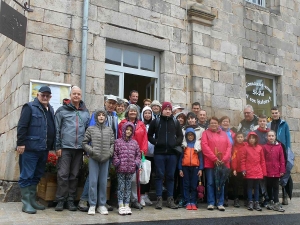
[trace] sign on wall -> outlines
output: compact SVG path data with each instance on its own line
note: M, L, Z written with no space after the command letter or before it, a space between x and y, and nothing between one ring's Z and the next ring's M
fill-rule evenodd
M30 80L30 86L29 101L33 101L35 97L37 97L38 90L43 86L49 86L49 89L50 87L52 93L52 97L50 100L50 105L52 105L55 111L61 106L64 98L69 98L70 96L71 85L70 84L58 83L44 81L36 80Z
M25 46L26 36L27 18L10 6L3 1L1 1L0 18L0 33L1 33L11 39L24 46Z

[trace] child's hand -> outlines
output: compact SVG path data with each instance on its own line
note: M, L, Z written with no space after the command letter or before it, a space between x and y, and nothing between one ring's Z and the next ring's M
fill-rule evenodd
M233 172L234 177L235 176L237 176L237 173L235 169Z
M179 173L180 177L183 177L184 175L182 170L180 170Z
M246 171L244 171L242 173L244 177L246 175Z
M199 178L200 177L202 176L202 170L199 170L197 174Z

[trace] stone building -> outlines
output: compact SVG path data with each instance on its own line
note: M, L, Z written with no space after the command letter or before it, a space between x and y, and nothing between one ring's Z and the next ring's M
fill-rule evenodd
M300 161L300 102L300 0L294 0L86 0L30 0L32 12L24 12L28 20L25 47L0 34L0 180L16 181L18 177L18 156L15 151L16 143L16 128L22 105L27 102L30 90L30 80L37 80L83 86L87 105L91 112L104 103L103 96L107 94L114 94L127 99L130 90L135 89L139 91L141 101L146 98L171 101L189 108L192 102L199 101L208 114L218 116L229 115L233 126L237 126L242 117L242 109L247 104L253 104L256 114L264 113L270 116L270 106L277 105L290 126L292 146L296 156L293 176L295 181L299 183ZM88 2L88 26L83 26L84 2ZM22 14L24 10L12 0L4 1ZM87 30L86 61L82 49L82 41ZM86 62L86 72L82 67Z

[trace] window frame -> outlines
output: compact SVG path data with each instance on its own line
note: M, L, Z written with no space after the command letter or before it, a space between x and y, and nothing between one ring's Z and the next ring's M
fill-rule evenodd
M265 8L266 6L266 0L261 0L262 2L262 4L255 3L253 2L254 0L246 0L245 1L255 5L257 5ZM255 0L256 1L257 1L259 0Z

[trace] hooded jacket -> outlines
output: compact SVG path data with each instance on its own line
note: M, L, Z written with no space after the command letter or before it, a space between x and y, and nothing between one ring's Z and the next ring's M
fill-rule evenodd
M226 133L219 128L216 132L214 132L209 129L205 130L202 134L201 143L202 150L204 158L204 168L214 168L214 163L218 160L217 153L220 158L224 163L224 165L228 168L230 168L230 164L231 150L232 147Z
M185 133L185 137L187 141L187 146L185 147L183 152L180 157L178 167L179 170L182 170L182 166L187 166L198 167L200 171L201 170L203 169L203 157L202 152L197 152L194 148L194 146L196 142L196 134L193 128L187 128ZM194 138L193 141L189 141L187 138L188 133L192 133L194 134Z
M243 152L244 148L247 143L243 142L241 143L234 143L233 148L231 162L231 168L233 171L242 172L241 167L241 159Z
M196 151L200 152L201 150L201 140L202 134L205 130L201 127L197 125L196 124L195 128L191 128L194 130L196 136L195 143L194 147ZM187 147L186 133L189 128L185 128L190 126L187 126L182 129L182 130L184 138L183 139L182 146L183 148Z
M268 142L267 144L263 146L264 154L265 158L266 166L267 177L277 177L279 178L281 173L284 174L285 172L285 161L284 156L283 149L280 143L276 142L277 143L272 144Z
M139 146L136 140L133 139L134 127L133 123L129 122L126 122L122 127L122 131L121 138L117 139L115 142L115 148L113 158L113 164L116 168L117 173L131 173L131 174L135 172L137 168L139 168L141 161L141 155L140 151ZM126 140L126 129L128 126L132 126L133 132L131 136L130 136L128 140Z
M63 149L63 148L70 149L82 149L82 142L87 128L89 123L89 112L86 107L83 101L80 101L79 107L78 109L73 105L69 99L63 99L63 106L58 108L55 114L56 136L56 150Z
M142 115L141 117L142 123L143 121L146 127L147 132L148 132L149 126L151 121L154 120L154 117L152 109L148 106L145 106L142 111ZM148 141L148 149L146 155L147 156L153 157L154 151L154 145L152 144ZM146 124L145 123L144 116L144 112L147 110L151 111L152 116L150 121Z
M254 145L246 144L244 147L242 154L241 163L241 170L246 173L245 178L252 179L262 179L265 175L266 177L266 167L263 149L260 145ZM250 135L254 135L258 142L258 137L256 133L254 132L250 132L247 137L247 141L249 141L249 139Z
M99 162L105 162L109 160L113 155L114 147L114 135L113 130L109 127L105 125L105 121L107 117L107 114L104 108L101 109L95 112L95 117L94 117L96 125L95 126L91 126L87 128L83 142L83 149L88 153L90 157ZM98 122L98 116L101 112L105 115L105 119L103 123Z

